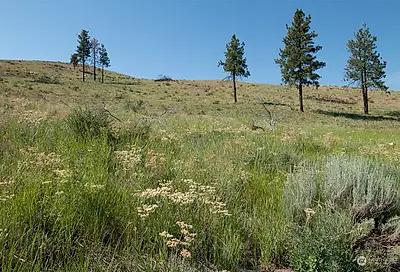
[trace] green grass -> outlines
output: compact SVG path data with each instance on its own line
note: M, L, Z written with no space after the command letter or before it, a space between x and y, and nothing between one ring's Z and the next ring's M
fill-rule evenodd
M306 89L306 113L301 114L296 111L296 91L286 87L245 83L239 84L239 104L233 105L230 82L186 81L160 83L129 77L106 71L106 84L94 82L79 83L80 73L65 63L1 61L0 111L4 117L0 121L0 270L5 271L237 271L243 269L270 271L275 267L285 267L300 271L386 271L391 267L398 267L400 231L399 219L400 167L399 116L395 114L399 106L399 94L372 93L371 116L362 116L358 90L323 86L318 90ZM260 102L265 102L277 124L269 126L270 118ZM367 264L362 267L356 261L361 257L367 257ZM252 129L253 124L265 127L265 131Z

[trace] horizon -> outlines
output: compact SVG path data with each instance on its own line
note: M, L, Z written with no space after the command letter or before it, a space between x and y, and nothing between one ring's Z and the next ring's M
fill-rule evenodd
M291 24L295 10L299 8L312 16L311 29L320 35L314 41L323 48L317 55L318 59L326 62L328 66L318 71L321 76L320 84L327 86L344 86L348 83L343 81L344 69L349 55L346 49L346 43L365 22L370 29L372 34L377 37L377 50L387 63L385 82L391 90L400 90L400 56L393 45L400 39L393 35L397 30L393 22L400 5L396 0L319 0L290 0L277 3L268 3L257 1L244 5L237 1L214 1L210 0L198 1L118 1L114 3L87 1L83 4L76 0L56 3L46 0L35 3L21 0L3 3L2 25L12 25L14 28L3 28L3 37L8 37L8 42L0 44L1 59L14 60L29 60L69 62L69 57L75 51L77 44L77 36L83 28L88 30L90 36L95 37L106 46L110 56L111 64L110 70L137 78L155 79L161 74L180 80L222 80L226 75L221 67L217 67L218 61L224 58L225 45L234 33L245 45L245 54L251 75L245 82L277 85L281 83L280 69L274 62L283 46L282 39L287 33L285 25ZM97 13L90 12L96 2ZM359 7L358 3L365 3Z

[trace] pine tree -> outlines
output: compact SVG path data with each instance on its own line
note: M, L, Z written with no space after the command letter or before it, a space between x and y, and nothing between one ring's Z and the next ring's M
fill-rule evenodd
M75 70L78 64L78 54L74 53L72 55L71 53L70 62L72 65L73 63L74 70Z
M79 62L83 64L83 81L85 81L85 64L86 60L90 57L90 48L91 48L89 32L86 30L82 29L81 34L78 35L78 44L76 52L78 54L78 58Z
M365 23L362 28L355 34L355 39L348 41L347 45L349 53L351 54L345 68L345 81L352 81L349 85L357 83L361 86L363 95L364 111L365 115L369 113L368 102L368 88L377 88L385 91L388 89L385 85L383 80L386 76L384 69L386 68L386 62L381 60L380 55L376 50L377 46L376 45L377 38L371 34Z
M96 81L96 67L99 62L99 48L100 44L98 40L96 38L92 38L90 41L91 49L92 62L93 66L93 71L94 81Z
M285 84L289 84L291 86L296 85L299 92L299 97L300 111L304 112L303 103L303 86L315 85L318 88L320 76L315 72L326 65L324 62L317 61L315 54L323 48L320 46L315 46L313 39L319 36L314 31L310 31L311 15L306 16L302 10L297 9L294 16L293 21L291 26L286 25L287 31L287 36L283 38L283 42L286 48L280 50L279 59L275 59L275 62L281 67L282 80Z
M102 84L104 81L104 67L108 68L109 66L110 68L110 61L107 50L106 49L104 45L105 44L101 44L99 51L100 60L100 64L102 67Z
M231 40L226 46L225 58L225 62L220 61L218 66L223 66L225 72L229 73L228 78L233 80L234 96L234 102L237 103L236 79L238 77L244 77L246 78L250 76L246 62L246 58L244 58L244 48L245 44L240 42L234 33Z

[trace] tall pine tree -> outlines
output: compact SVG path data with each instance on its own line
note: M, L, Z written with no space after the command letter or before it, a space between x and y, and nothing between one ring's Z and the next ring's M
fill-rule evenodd
M86 60L90 57L90 50L91 46L89 32L86 30L82 29L81 33L79 34L78 35L78 44L76 52L78 55L78 59L81 64L82 62L83 68L83 81L85 81L85 64Z
M377 38L371 34L365 23L362 28L355 34L355 40L349 40L347 44L347 48L350 54L351 54L345 68L345 81L351 81L350 85L357 82L362 89L364 109L364 114L369 114L368 99L368 88L377 88L385 91L388 89L385 85L383 80L386 76L384 69L386 68L386 62L381 60L380 55L376 50L377 46L376 45Z
M109 66L110 68L110 61L107 50L106 49L104 45L105 44L101 44L99 51L99 55L100 59L99 60L102 67L102 83L104 83L104 67L108 68Z
M234 33L231 40L226 46L225 58L225 62L219 61L218 66L223 66L225 72L229 73L228 79L229 78L233 80L234 96L234 102L237 102L236 78L244 77L246 78L250 76L246 62L246 58L244 58L244 48L245 44L240 42Z
M96 81L96 69L97 65L99 62L99 48L100 44L98 40L97 39L93 37L90 41L91 49L91 53L93 69L93 73L94 81Z
M318 87L320 76L315 72L326 65L324 62L317 61L315 54L323 48L320 46L315 46L313 39L319 36L314 31L310 31L311 15L306 16L302 10L297 9L294 16L293 21L291 26L286 25L287 31L287 36L283 38L284 48L280 50L279 59L275 59L275 62L281 67L282 81L286 84L298 86L299 96L300 111L304 112L303 103L303 86L313 85Z

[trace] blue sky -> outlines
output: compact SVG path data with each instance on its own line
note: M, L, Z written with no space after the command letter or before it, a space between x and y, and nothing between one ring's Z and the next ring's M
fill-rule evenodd
M400 0L246 0L108 0L0 0L0 34L2 38L0 44L0 59L11 59L69 61L70 54L75 51L77 43L77 35L82 28L89 30L89 34L104 43L109 52L112 70L141 78L156 78L160 73L178 79L221 79L225 76L221 67L217 68L217 62L224 58L225 45L234 33L246 44L245 53L251 75L246 81L253 82L277 84L281 82L279 67L274 62L282 45L282 39L286 34L285 24L290 24L296 8L302 8L306 14L312 14L312 27L319 35L316 42L324 47L319 54L319 59L326 62L327 66L319 72L322 76L321 85L344 85L343 76L347 58L346 43L365 22L372 33L378 37L378 50L387 62L387 83L391 89L400 90L400 55L399 50L400 36L398 20L400 9Z

